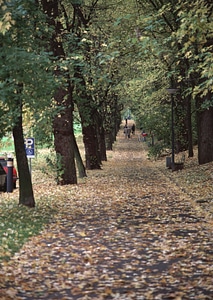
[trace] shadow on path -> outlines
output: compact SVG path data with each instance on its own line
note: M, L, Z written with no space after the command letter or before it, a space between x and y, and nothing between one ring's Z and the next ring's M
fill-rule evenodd
M202 212L192 205L191 200L166 178L155 165L147 160L145 146L137 141L137 135L130 140L125 140L120 131L114 150L108 153L109 160L103 164L103 170L90 172L86 183L75 187L67 186L66 210L59 211L59 217L38 236L31 239L11 261L2 268L0 286L0 299L15 299L19 300L44 299L101 299L137 300L148 299L213 299L213 268L212 221L204 218Z

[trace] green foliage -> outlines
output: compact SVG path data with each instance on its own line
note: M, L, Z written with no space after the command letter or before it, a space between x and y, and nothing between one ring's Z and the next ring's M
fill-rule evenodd
M11 130L20 114L20 112L17 108L17 101L21 101L23 106L24 122L26 129L26 135L29 127L32 135L32 128L36 125L37 132L39 132L39 138L44 139L48 136L47 131L51 132L51 126L48 126L51 122L54 115L58 112L59 108L54 105L53 98L55 91L59 85L66 84L63 77L57 76L57 81L53 74L56 67L52 53L47 52L47 41L53 30L45 24L45 17L36 5L34 1L11 1L8 5L6 9L14 21L13 26L7 30L5 34L1 36L1 45L0 62L2 67L0 70L0 105L2 117L0 119L0 127L2 136ZM18 91L18 87L21 83L22 87L21 94Z
M81 5L85 2L82 0L71 0L71 4L74 5Z
M10 153L14 151L14 148L13 141L10 136L5 136L7 137L2 137L2 139L0 141L0 156L2 156L2 151L5 151L6 153L4 153L4 156L7 152L10 152Z
M190 78L194 77L194 80L198 75L201 80L195 80L192 91L188 89L188 93L192 93L192 96L195 97L198 95L205 97L209 92L213 93L213 84L212 86L213 70L212 66L213 64L213 60L212 56L213 46L212 40L213 36L212 29L213 23L212 12L213 4L207 4L205 1L199 0L190 3L187 1L181 1L178 6L178 16L180 21L180 25L176 33L175 32L175 37L182 46L180 53L188 60L189 67L187 76ZM181 81L185 78L180 78Z
M165 144L161 142L158 142L160 143L156 143L155 145L149 147L148 154L148 158L151 159L157 160L161 155L162 153L165 149Z
M43 167L42 170L43 173L46 174L51 177L55 177L54 178L58 184L59 183L61 179L64 172L62 160L62 156L59 154L58 153L56 154L52 152L50 154L46 155L46 166Z
M10 11L8 11L8 9L7 5L9 5L10 4L5 1L0 1L0 6L1 4L0 11L0 33L4 35L15 23L16 22L12 19L12 15Z
M55 79L52 75L56 69L63 73L69 72L74 87L73 92L73 99L81 102L85 110L85 121L88 125L96 108L105 121L107 129L109 123L113 123L113 116L115 109L125 110L129 107L140 124L147 130L154 131L155 135L167 141L170 139L170 117L169 97L164 90L170 86L171 80L181 86L181 97L189 96L191 100L197 96L208 97L202 105L202 109L208 109L212 104L212 80L213 76L212 39L212 5L203 0L190 1L172 1L164 0L160 2L147 1L84 1L80 0L62 1L66 14L61 13L61 20L63 28L60 38L66 53L66 59L55 60L52 53L47 52L47 45L54 29L47 25L45 16L40 9L33 1L22 0L6 2L1 11L0 31L4 33L1 36L1 49L0 62L2 66L0 73L0 122L1 134L11 129L19 113L14 104L17 97L17 84L23 82L22 100L27 117L25 117L26 133L33 129L35 137L43 143L52 143L52 118L64 108L56 106L53 100L55 90L61 85L66 86L66 79L62 76ZM81 11L81 15L73 14L73 8L77 6ZM82 78L76 77L76 69L81 71ZM193 129L197 126L193 115ZM187 112L181 107L184 117Z

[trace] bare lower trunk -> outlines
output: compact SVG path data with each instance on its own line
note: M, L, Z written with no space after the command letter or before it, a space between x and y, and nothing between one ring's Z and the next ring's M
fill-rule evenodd
M85 166L84 166L82 158L80 153L79 150L76 140L76 139L74 140L75 144L74 151L75 155L75 159L78 171L78 174L80 178L88 177L87 176Z
M19 117L17 122L13 129L13 133L15 149L17 163L19 178L19 204L21 204L29 207L33 207L35 206L35 202L33 192L31 177L30 173L27 159L24 146L24 141L22 124L21 107L20 108L20 117Z
M72 109L69 104L69 96L67 96L67 102L63 103L63 99L66 97L67 91L62 89L57 92L56 98L58 104L62 103L65 107L61 114L57 115L54 119L53 125L54 131L54 142L58 163L58 176L57 180L58 184L62 185L71 184L76 184L77 182L76 170L74 156L74 136L72 122Z
M98 152L98 146L96 132L95 127L91 125L89 125L85 127L84 126L82 127L83 135L83 140L85 148L86 167L86 168L90 170L97 169L101 169L100 164Z
M213 161L213 107L210 107L210 108L198 113L198 158L199 164L204 164Z

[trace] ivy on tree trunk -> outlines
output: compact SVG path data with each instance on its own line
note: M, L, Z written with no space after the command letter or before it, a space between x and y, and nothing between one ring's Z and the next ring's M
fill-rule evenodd
M55 76L61 77L63 75L66 82L65 84L61 84L54 96L57 106L61 108L61 112L55 116L53 123L54 141L55 149L58 162L57 168L58 174L57 182L62 185L69 184L77 184L77 179L76 170L74 156L74 146L75 148L73 125L73 112L72 91L72 87L70 81L70 74L65 70L64 72L60 67L60 61L66 58L61 35L63 31L63 27L60 21L61 13L58 1L50 0L51 1L43 0L41 1L44 13L48 16L48 24L53 27L53 31L52 36L49 42L49 47L57 61L58 59L58 66L55 72Z

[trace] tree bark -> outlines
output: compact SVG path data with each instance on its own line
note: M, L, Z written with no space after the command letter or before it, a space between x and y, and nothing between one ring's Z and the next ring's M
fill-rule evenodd
M74 136L72 120L72 109L70 106L70 94L62 88L58 90L58 91L54 98L57 100L57 105L64 108L61 114L55 116L53 123L54 143L56 153L58 160L58 174L57 183L61 185L72 184L76 184L77 182L76 170L74 156Z
M77 105L79 113L81 120L82 127L83 141L85 149L86 169L90 170L97 169L101 169L101 164L99 148L96 127L95 116L96 112L96 108L93 104L93 100L91 96L87 95L86 84L84 77L79 67L76 67L74 76L80 80L76 86L76 91L78 95L77 100Z
M191 112L191 97L189 97L191 96L187 97L186 102L187 100L187 119L186 117L187 121L187 127L188 145L188 157L192 157L194 156L193 147L193 143L192 126L192 121L191 117L192 119Z
M213 107L208 108L210 109L201 110L201 103L204 102L200 98L197 102L198 114L197 112L198 120L198 158L199 164L204 164L213 161ZM210 92L207 97L209 98L210 100L212 96Z
M113 140L114 142L112 132L108 132L105 134L105 138L106 148L108 150L113 150Z
M89 126L82 126L83 140L85 148L85 149L86 169L91 170L97 169L101 169L98 152L98 147L96 131L95 126L92 124L87 125Z
M118 99L117 95L113 94L112 94L105 103L105 107L103 113L104 125L105 133L105 137L106 149L108 150L112 150L113 148L113 144L116 140L116 137L118 132L120 128L121 120L121 112L123 108L123 105L118 104Z
M105 137L105 133L103 125L103 121L101 116L97 111L96 115L96 119L95 117L96 123L96 129L97 133L98 143L100 158L100 162L105 161L107 161L106 148Z
M56 115L53 122L54 142L56 154L59 161L58 169L59 173L58 184L64 185L67 184L76 184L77 180L75 164L74 157L74 144L73 115L72 86L71 86L69 73L66 70L63 74L66 81L66 85L59 87L55 95L55 99L58 107L62 108L61 113ZM41 1L44 13L48 16L48 24L54 28L51 40L49 41L49 45L50 49L53 53L56 59L65 59L65 52L64 52L61 34L63 30L63 27L60 21L60 17L59 2L54 0L43 0ZM62 77L62 72L59 65L56 71L55 69L55 76Z
M19 104L20 114L14 127L13 128L13 133L15 149L19 178L19 204L21 204L30 207L35 207L35 203L32 185L31 177L29 169L28 163L24 146L24 139L22 121L22 107L21 103Z
M74 147L75 160L77 165L78 173L79 177L82 178L87 177L86 170L81 156L79 150L76 140L75 138L74 141L75 144Z

